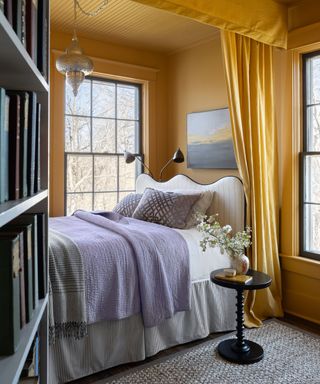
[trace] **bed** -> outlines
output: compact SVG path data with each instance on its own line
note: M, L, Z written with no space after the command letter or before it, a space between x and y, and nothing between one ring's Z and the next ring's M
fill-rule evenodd
M209 275L211 270L230 266L230 261L226 255L222 255L218 249L209 249L203 254L199 246L201 235L195 227L187 230L179 229L173 230L181 235L187 244L189 255L191 285L190 296L191 303L190 310L176 312L170 317L155 326L146 326L140 313L118 320L102 320L89 324L87 328L87 336L78 339L67 337L56 339L54 344L50 345L50 383L62 383L77 379L124 363L139 361L175 345L206 337L209 333L226 331L235 329L235 298L233 293L209 282ZM188 191L201 191L210 190L214 191L213 201L206 214L219 214L219 220L221 224L230 224L235 231L243 230L245 221L245 201L242 183L238 178L232 176L223 178L211 184L200 184L183 175L178 175L166 182L157 182L148 175L142 174L136 180L136 193L143 193L147 187L165 191L179 190Z

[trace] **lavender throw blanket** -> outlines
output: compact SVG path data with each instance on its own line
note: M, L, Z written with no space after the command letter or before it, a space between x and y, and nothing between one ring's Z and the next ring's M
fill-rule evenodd
M77 245L83 260L85 279L88 324L104 320L112 320L125 318L141 312L145 327L151 327L160 324L164 319L172 317L175 312L190 310L190 289L189 256L186 242L176 231L163 226L125 217L115 213L107 212L91 213L78 210L73 216L50 219L50 228L67 236Z

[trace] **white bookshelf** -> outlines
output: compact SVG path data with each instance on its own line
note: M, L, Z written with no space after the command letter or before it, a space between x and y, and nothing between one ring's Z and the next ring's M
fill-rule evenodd
M33 213L48 212L48 170L49 104L49 85L38 69L2 12L0 12L0 87L13 90L33 91L37 93L38 100L41 104L41 140L41 192L29 197L0 204L0 232L2 226L9 223L23 213ZM21 336L17 351L13 355L7 356L0 356L0 384L14 384L19 382L19 378L37 330L39 331L40 355L40 384L46 384L48 381L48 313L47 309L48 299L48 294L45 298L40 300L38 306L36 307L31 321L24 326L21 331Z

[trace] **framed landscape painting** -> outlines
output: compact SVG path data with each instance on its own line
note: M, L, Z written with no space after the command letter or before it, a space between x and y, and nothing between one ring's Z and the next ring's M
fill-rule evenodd
M200 112L196 112L187 114L187 158L188 168L212 168L237 169L237 166L234 153L230 117L228 108Z

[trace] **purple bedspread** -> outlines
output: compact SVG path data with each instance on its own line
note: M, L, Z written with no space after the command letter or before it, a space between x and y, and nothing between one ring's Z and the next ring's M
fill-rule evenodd
M190 310L190 286L189 255L187 245L182 236L172 229L163 226L125 217L111 212L99 212L91 213L83 211L77 211L73 216L54 218L50 219L50 228L71 238L78 247L83 259L85 275L88 324L104 320L122 319L141 312L145 326L150 327L160 324L164 319L172 317L175 312Z

